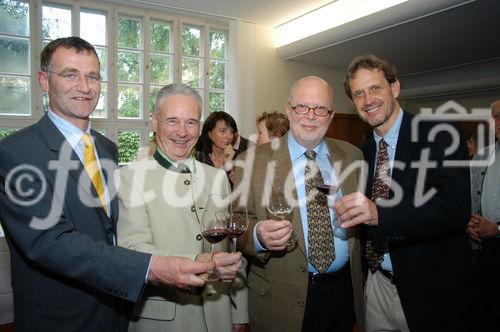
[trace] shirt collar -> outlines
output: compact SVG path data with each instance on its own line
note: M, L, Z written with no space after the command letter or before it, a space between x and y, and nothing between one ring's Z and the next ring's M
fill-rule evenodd
M188 168L191 173L195 173L195 169L194 158L190 155L188 158L183 161L183 164ZM177 168L179 165L179 161L175 161L169 157L166 153L165 153L160 149L158 147L156 151L162 156L160 157L162 157L175 167Z
M377 135L375 131L373 131L376 144L378 145L381 139L383 138L388 145L393 149L397 148L396 147L400 129L403 117L403 110L400 108L398 116L396 120L392 126L389 130L386 135L382 136Z
M71 145L73 148L80 142L82 137L84 133L90 134L91 127L90 122L85 132L70 122L54 112L49 109L48 114L49 119L50 119Z
M308 149L299 144L289 130L288 137L288 146L290 157L292 162L303 156L305 151ZM320 158L324 157L329 158L329 152L324 139L313 149Z

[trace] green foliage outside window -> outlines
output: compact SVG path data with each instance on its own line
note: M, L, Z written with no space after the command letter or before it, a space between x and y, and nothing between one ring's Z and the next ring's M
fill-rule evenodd
M5 129L0 129L0 140L1 140L6 137L12 134L18 130L19 129L15 129L7 128L8 129L3 128Z
M132 162L136 155L139 149L140 143L140 133L137 131L118 131L118 163L128 163Z

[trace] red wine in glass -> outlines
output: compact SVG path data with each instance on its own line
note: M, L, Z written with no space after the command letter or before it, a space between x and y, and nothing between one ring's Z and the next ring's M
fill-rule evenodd
M246 226L243 226L232 224L225 229L225 235L230 238L236 238L240 236L245 232L246 228Z
M316 186L317 190L326 195L334 195L338 192L339 186L337 183L329 184L331 183L317 183Z
M206 229L201 233L204 237L209 243L214 244L219 242L223 240L227 235L225 229L213 228L215 229Z

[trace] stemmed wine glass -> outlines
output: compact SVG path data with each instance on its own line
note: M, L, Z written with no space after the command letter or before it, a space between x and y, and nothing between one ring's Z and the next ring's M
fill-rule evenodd
M214 244L223 240L226 236L226 222L231 219L231 209L229 203L228 198L222 195L215 194L209 196L206 204L204 213L201 220L201 229L203 237L209 242L211 246L209 260L213 260L214 248ZM219 279L220 275L217 270L213 270L199 276L207 281L214 281Z
M341 183L334 180L327 179L322 182L317 180L316 187L318 191L326 195L328 200L328 206L331 207L342 197L341 190L340 192ZM347 239L347 231L340 227L341 221L334 212L334 218L332 223L333 227L333 234L342 239Z
M248 224L248 213L246 208L241 211L237 213L233 213L231 218L227 220L226 227L226 233L227 237L231 238L234 249L233 253L237 251L237 238L243 234L247 230ZM246 261L242 256L240 270L246 268Z
M338 182L327 179L328 180L320 181L318 180L316 183L316 187L318 191L326 195L327 195L329 202L328 206L333 206L338 199L340 199L340 195L339 191L340 187L340 183ZM336 216L335 217L334 221L333 219L333 224L336 228L340 226L340 222Z
M277 220L287 220L292 221L293 203L288 200L286 194L286 186L278 185L273 186L270 199L267 205L267 209L272 219ZM293 230L291 236L286 245L288 250L292 250L296 246L297 240L295 233L294 234Z

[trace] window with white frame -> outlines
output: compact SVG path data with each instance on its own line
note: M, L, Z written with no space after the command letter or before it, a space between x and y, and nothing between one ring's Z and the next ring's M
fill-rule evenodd
M96 48L101 64L101 96L95 112L92 116L92 127L117 142L119 149L119 162L124 163L132 161L140 146L145 146L151 137L151 117L154 107L156 93L162 86L174 82L185 82L199 91L203 101L204 116L213 111L226 111L230 94L228 79L229 60L228 55L228 27L226 23L176 15L160 10L154 11L92 1L60 0L49 1L33 0L0 0L0 111L0 139L21 128L36 122L48 108L48 97L41 94L37 81L37 72L39 68L39 54L47 43L59 37L79 36L91 43Z

